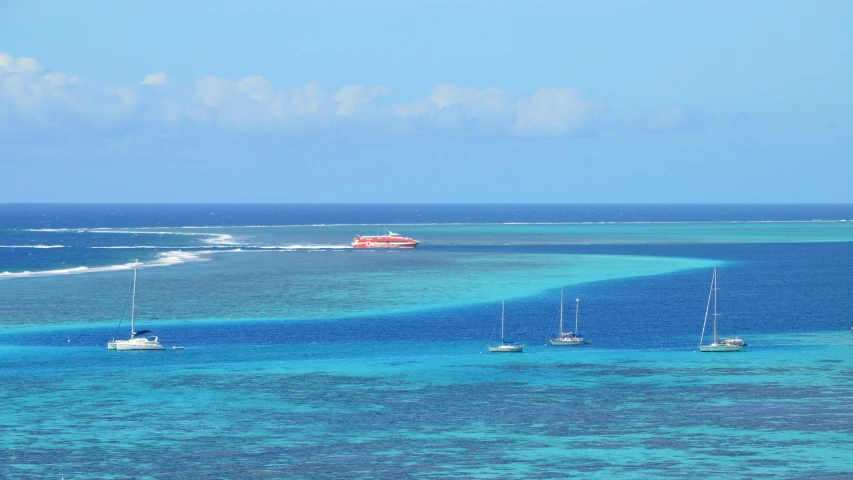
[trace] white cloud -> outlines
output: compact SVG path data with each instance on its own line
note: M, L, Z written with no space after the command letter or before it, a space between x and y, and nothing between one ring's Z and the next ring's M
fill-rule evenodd
M325 93L319 84L312 82L303 87L292 90L289 94L289 102L284 104L284 112L296 116L307 117L320 115L331 110L330 100Z
M253 127L264 126L274 123L275 119L280 117L277 113L284 93L278 93L270 82L261 76L249 76L237 81L216 77L209 76L196 81L193 95L189 98L181 99L185 105L197 104L205 113L205 118L214 120L219 126L241 129L249 129Z
M474 116L504 113L510 104L507 94L496 88L490 88L479 90L469 87L461 87L451 84L440 84L433 89L429 98L432 103L440 110L455 106L460 106L469 114Z
M334 114L334 101L317 83L310 83L304 86L290 90L277 90L269 80L260 76L250 76L236 81L215 77L205 77L196 82L191 98L185 101L190 104L194 103L205 112L204 117L223 127L232 127L244 130L258 127L266 130L279 128L298 127L300 122L311 125L330 122Z
M460 115L468 118L486 120L502 117L511 111L513 104L508 94L496 88L489 88L482 90L469 87L462 87L452 84L446 83L435 86L427 99L417 99L409 103L393 105L392 112L396 115L406 117L433 117L454 110Z
M373 103L375 98L388 93L389 89L383 86L378 86L369 90L360 85L350 85L340 89L331 97L337 104L336 115L341 116L353 116L369 108Z
M210 107L217 107L221 105L225 99L234 94L236 90L232 81L215 77L204 77L196 82L195 87L195 92L196 96L194 100L199 101L203 104Z
M51 72L43 74L44 68L34 59L23 57L16 59L5 53L0 52L0 115L15 116L16 123L23 124L30 123L38 125L55 125L63 118L70 114L80 115L96 105L88 105L90 92L87 84L77 77L58 72Z
M163 85L167 83L168 79L167 75L163 72L158 72L156 73L148 74L142 80L141 84L150 86Z
M517 119L513 127L516 132L523 134L536 134L559 135L586 133L599 122L604 112L603 106L599 103L588 98L579 90L571 87L543 87L529 96L523 97L518 100L517 113Z
M387 111L394 123L394 128L401 128L400 120L406 121L401 125L408 125L410 130L437 127L445 131L491 133L509 133L515 114L515 103L507 92L494 88L479 89L446 83L435 86L427 98L419 98L406 103L393 104Z
M243 95L260 104L268 104L274 101L276 97L275 87L265 77L255 75L243 78L235 83L236 90L238 94Z
M64 73L60 72L49 72L41 77L46 81L53 87L57 87L81 82L81 79L79 77L72 75L70 76Z
M0 52L0 74L5 73L15 73L29 75L37 73L43 70L43 66L35 59L28 57L20 57L16 59L6 52Z
M61 72L49 71L35 59L0 52L0 125L15 125L17 132L23 128L63 131L69 128L124 129L132 132L134 128L171 129L187 126L254 132L281 132L337 126L369 125L373 128L386 128L390 131L431 131L517 135L575 136L595 133L601 126L606 109L604 104L576 88L565 86L543 87L528 95L517 96L495 87L481 88L444 83L436 85L427 95L396 103L381 102L391 89L384 86L347 85L328 92L315 82L291 89L278 88L266 77L254 75L235 80L211 76L203 77L192 83L175 82L163 72L150 73L138 84L108 84ZM626 122L630 128L647 131L682 130L700 128L708 123L708 117L684 107L678 106L656 111L637 110Z
M434 115L436 111L434 104L427 99L418 99L408 103L391 105L390 111L393 116L407 118L413 118L428 117Z
M399 117L429 121L441 126L455 128L464 127L523 135L567 135L588 134L598 126L605 111L603 104L586 96L581 90L569 87L541 88L531 95L513 99L509 93L496 88L479 89L448 84L441 84L433 88L428 98L392 106L391 113Z
M102 90L105 109L118 116L125 116L134 113L135 108L138 104L138 97L136 92L131 88L124 86L105 85Z

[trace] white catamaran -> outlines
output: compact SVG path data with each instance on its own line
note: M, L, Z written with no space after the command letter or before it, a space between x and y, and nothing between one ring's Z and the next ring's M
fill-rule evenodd
M502 301L501 322L501 342L497 345L487 345L488 351L496 353L519 353L523 352L523 344L511 343L504 342L504 301Z
M564 333L563 328L563 291L561 288L560 316L559 329L559 333L557 337L548 338L548 342L552 345L559 346L575 346L584 344L584 339L578 335L578 321L579 299L576 299L576 319L574 332L568 332Z
M134 327L135 307L135 298L137 274L137 270L134 268L134 278L132 298L131 321L131 337L127 340L119 340L113 339L108 342L108 349L113 350L163 350L166 348L160 344L157 337L145 337L144 335L151 332L151 330L143 330L136 332Z
M698 347L701 352L736 352L747 346L743 339L739 338L718 338L717 331L717 319L718 315L717 310L717 269L715 265L712 279L703 327L702 333ZM706 345L702 344L708 317L712 294L714 299L713 322L713 342Z

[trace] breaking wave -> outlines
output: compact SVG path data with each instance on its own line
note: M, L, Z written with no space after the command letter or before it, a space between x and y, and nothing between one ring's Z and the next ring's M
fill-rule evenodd
M0 278L19 278L79 274L129 270L135 268L143 268L169 266L196 261L206 261L205 253L214 253L211 251L199 252L170 251L161 253L153 260L144 262L138 261L115 265L95 267L88 267L84 266L64 269L44 270L45 271L0 272Z
M94 267L88 267L84 266L71 268L37 271L9 272L10 271L0 272L0 279L9 278L21 278L106 272L126 270L137 268L161 267L208 260L210 255L218 253L248 253L310 251L344 250L353 248L348 245L281 245L277 246L257 246L245 248L215 249L209 249L192 251L178 250L172 250L158 253L156 259L147 261L136 261L122 264ZM88 247L95 249L157 249L170 247L146 246L107 246L103 247Z
M351 245L282 245L280 246L264 246L256 247L260 250L286 251L293 250L336 250L351 249Z
M201 250L208 249L214 249L233 248L234 245L204 245L194 246L190 245L182 246L167 246L145 245L120 245L116 246L91 246L85 248L96 249L115 249L119 250L126 249L148 249L171 250L192 250L197 249Z
M179 232L164 230L155 230L143 228L137 229L88 228L67 228L57 229L46 228L42 229L28 229L25 231L36 232L64 232L87 233L114 234L145 235L173 235L203 237L201 241L208 244L227 245L236 245L238 244L232 235L219 233L185 232Z
M201 250L214 249L220 249L214 252L242 251L278 251L301 250L328 250L351 249L351 245L264 245L242 244L234 244L240 248L236 249L231 245L223 245L201 246L167 246L145 245L98 246L92 246L87 248L96 249L149 249L172 250L190 250L197 249ZM220 250L228 248L232 250ZM205 252L196 252L200 254ZM210 251L209 254L215 251Z

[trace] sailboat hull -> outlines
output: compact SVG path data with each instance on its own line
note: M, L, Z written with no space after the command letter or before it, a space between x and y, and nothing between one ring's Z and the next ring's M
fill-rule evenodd
M743 346L739 345L712 344L711 344L707 345L703 345L699 346L700 352L737 352L742 350Z
M166 348L160 344L157 337L146 338L144 337L135 337L128 340L123 340L114 341L115 349L119 351L144 350L163 350Z
M567 339L551 338L548 340L551 345L558 346L576 346L581 345L584 343L583 339Z
M499 345L497 346L487 346L489 352L496 353L523 353L523 345Z

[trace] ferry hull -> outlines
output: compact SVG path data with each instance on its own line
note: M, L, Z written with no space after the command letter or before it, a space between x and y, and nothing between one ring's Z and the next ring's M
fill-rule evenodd
M419 243L417 241L410 243L401 243L379 242L368 241L360 242L355 242L356 241L352 242L352 248L373 249L387 249L394 248L409 249L413 249L417 247Z
M403 236L397 233L388 231L387 233L379 235L356 235L351 244L352 248L380 249L403 248L412 249L418 246L419 242L412 238Z

